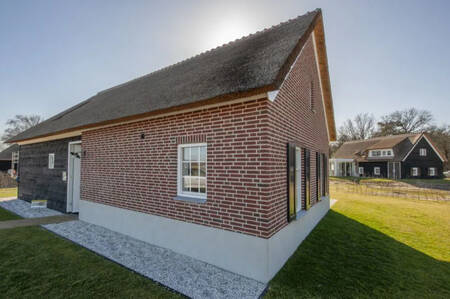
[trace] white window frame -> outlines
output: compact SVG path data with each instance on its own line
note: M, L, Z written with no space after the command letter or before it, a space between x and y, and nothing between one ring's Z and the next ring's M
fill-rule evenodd
M48 169L54 169L55 159L55 154L53 153L49 153L48 160Z
M427 156L427 149L425 148L420 148L419 151L419 155L423 157Z
M206 199L207 197L207 144L205 143L193 143L191 144L179 144L178 147L178 155L177 160L178 164L177 175L177 195L181 197L187 197L201 199ZM182 185L183 187L182 180L183 178L182 173L183 149L189 147L202 147L202 146L206 147L205 171L205 193L189 192L183 191Z
M363 175L364 173L364 167L359 167L358 169L358 173L359 175Z
M430 167L428 170L428 175L431 176L436 176L436 172L437 172L435 167Z
M415 177L419 175L419 172L418 167L412 167L412 176L414 176Z
M374 150L370 150L369 153L369 157L379 158L382 157L394 157L392 149L376 149Z
M374 167L374 175L380 175L381 171L380 167Z

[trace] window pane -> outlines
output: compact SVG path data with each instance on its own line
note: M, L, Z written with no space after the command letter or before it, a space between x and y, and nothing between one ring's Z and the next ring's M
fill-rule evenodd
M186 161L190 161L190 154L191 148L187 147L183 148L183 160Z
M206 179L202 178L199 178L200 188L199 192L204 193L206 193Z
M191 175L194 176L199 176L199 163L197 162L192 162L191 165Z
M206 177L206 163L202 162L200 164L200 172L199 176L204 177Z
M200 149L200 161L202 161L206 162L206 150L207 150L206 146L202 146Z
M182 175L185 176L190 176L190 171L189 162L183 162L182 169Z
M199 161L199 152L200 148L198 147L192 147L191 150L191 160L194 161Z
M187 177L183 177L183 191L190 191L191 189L191 179L188 175Z
M191 177L191 192L199 192L199 178L195 177Z

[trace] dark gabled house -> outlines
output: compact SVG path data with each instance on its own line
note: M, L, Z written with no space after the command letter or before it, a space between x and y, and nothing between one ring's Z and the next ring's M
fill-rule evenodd
M232 42L150 74L104 91L14 137L10 142L20 144L19 179L19 197L25 200L46 199L49 207L70 213L78 212L81 220L103 226L153 244L190 256L231 271L265 282L271 279L306 236L329 210L327 165L329 141L334 141L336 136L322 16L320 9Z
M365 140L361 140L346 142L339 148L330 160L330 175L337 176L376 177L397 179L412 178L439 178L443 177L443 168L446 158L433 143L429 135L425 133L419 134L407 134L379 137Z
M14 162L16 162L16 158L18 154L19 150L19 145L15 144L11 146L0 152L0 171L5 172L6 172L11 169L16 169L17 165L16 163L12 163L14 156Z

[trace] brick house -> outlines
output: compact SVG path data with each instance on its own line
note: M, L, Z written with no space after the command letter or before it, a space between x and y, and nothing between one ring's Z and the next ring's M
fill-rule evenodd
M9 141L20 144L19 182L19 197L24 200L47 199L49 207L65 212L78 212L81 220L96 224L204 261L228 270L265 282L270 280L329 209L328 184L328 144L336 137L322 16L320 9L227 44L150 74L104 91L20 134Z
M445 156L433 142L431 136L426 133L412 133L406 134L378 137L365 140L361 140L351 141L343 143L330 160L330 175L335 176L376 177L395 179L401 179L418 178L423 179L442 178L444 164L447 160Z

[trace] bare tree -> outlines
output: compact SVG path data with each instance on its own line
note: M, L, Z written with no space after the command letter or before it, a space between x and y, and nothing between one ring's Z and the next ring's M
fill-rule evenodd
M375 119L373 115L366 113L362 113L357 115L354 119L347 119L340 127L338 131L339 135L338 141L341 143L352 140L361 140L370 138L373 135L375 127Z
M423 110L418 110L414 108L410 108L405 110L397 111L387 115L383 116L378 124L379 129L376 133L377 136L383 136L400 134L407 133L416 133L425 131L430 128L433 120L433 116L429 111Z
M38 115L16 115L14 118L6 120L6 124L7 128L5 129L4 133L1 138L2 141L5 141L30 128L36 125L42 121L42 117Z
M440 126L433 126L428 129L428 132L431 136L433 141L440 150L445 156L447 160L445 167L448 171L449 167L450 153L450 125L444 125Z

